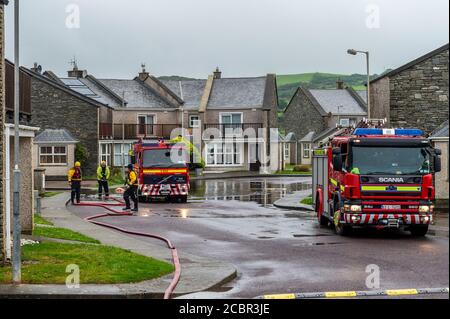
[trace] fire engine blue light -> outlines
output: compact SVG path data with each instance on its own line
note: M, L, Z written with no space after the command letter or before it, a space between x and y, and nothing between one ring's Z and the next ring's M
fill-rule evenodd
M386 130L381 129L365 128L357 128L354 133L354 134L359 136L370 135L380 135L389 134L393 131L388 129ZM394 131L396 136L423 136L423 131L418 129L395 129Z

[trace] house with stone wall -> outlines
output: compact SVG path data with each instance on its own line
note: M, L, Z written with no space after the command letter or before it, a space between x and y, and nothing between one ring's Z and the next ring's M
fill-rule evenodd
M429 134L448 118L449 114L448 104L449 88L449 43L377 78L373 79L370 83L371 87L371 118L386 118L391 126L396 127L413 127L422 129Z
M222 78L222 73L218 69L206 79L194 80L161 80L152 75L144 69L133 79L105 79L91 75L86 71L74 67L66 77L58 77L51 71L44 72L42 76L90 99L94 99L112 109L111 116L104 120L100 119L98 128L99 160L104 160L113 167L120 167L128 164L129 158L128 153L133 143L140 139L171 139L181 134L193 141L204 157L207 171L216 172L235 170L259 170L261 162L269 159L262 156L270 153L270 143L268 139L269 128L277 128L277 95L275 75L251 78ZM255 131L254 136L250 137L243 132ZM201 137L194 141L194 133ZM75 133L71 132L75 138L80 139ZM271 161L276 167L278 161Z
M291 153L296 153L294 161L297 164L309 165L311 161L312 148L320 141L326 138L328 133L332 134L336 128L341 126L348 127L356 124L367 116L367 108L364 94L349 87L345 87L343 82L338 81L336 89L308 89L302 86L299 87L284 110L282 119L280 124L286 133L291 133L295 134L297 141L295 149L291 143Z

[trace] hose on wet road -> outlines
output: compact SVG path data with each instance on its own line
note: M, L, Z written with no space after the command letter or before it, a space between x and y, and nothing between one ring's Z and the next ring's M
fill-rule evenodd
M124 203L120 200L115 198L110 198L114 203L98 202L80 202L79 204L75 204L74 206L91 207L98 207L107 210L108 212L91 216L84 218L87 221L96 225L112 229L126 234L150 238L160 240L165 242L167 246L171 251L172 257L172 262L175 268L174 276L169 286L165 291L164 295L164 299L170 299L181 278L181 266L177 250L170 240L162 236L149 233L139 232L116 226L103 222L97 221L97 219L114 216L132 216L132 212L124 212L115 210L113 207L125 207Z

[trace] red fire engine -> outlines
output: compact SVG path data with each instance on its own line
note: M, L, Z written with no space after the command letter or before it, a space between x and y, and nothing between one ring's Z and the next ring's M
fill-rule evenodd
M188 166L187 167L188 157L185 148L177 144L173 144L162 141L145 141L141 140L134 144L132 158L132 162L135 166L138 177L139 189L139 200L149 200L156 198L163 198L171 201L186 202L190 187L190 180Z
M433 148L421 130L413 129L390 129L365 127L345 130L333 138L323 147L313 150L313 203L320 225L333 224L337 234L346 235L355 227L400 228L408 230L415 236L426 236L430 223L433 223L433 212L435 195L434 174L441 170L441 150Z

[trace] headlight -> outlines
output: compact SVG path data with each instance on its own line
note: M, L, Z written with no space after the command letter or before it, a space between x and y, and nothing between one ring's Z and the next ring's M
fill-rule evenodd
M351 205L350 208L351 211L354 212L361 212L362 210L362 206L360 205Z
M426 213L430 212L430 206L425 206L421 205L423 206L419 206L419 212L422 213Z

